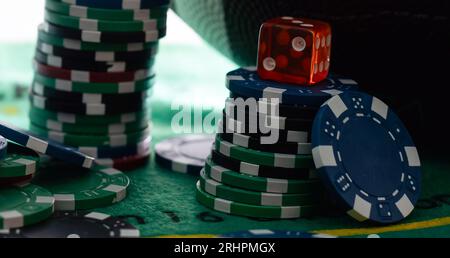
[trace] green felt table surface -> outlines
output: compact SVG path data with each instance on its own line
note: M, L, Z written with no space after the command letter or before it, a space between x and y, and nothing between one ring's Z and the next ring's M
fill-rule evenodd
M375 235L382 237L450 237L450 165L447 158L443 157L422 156L423 170L423 184L422 199L412 214L402 222L394 225L380 226L357 222L345 215L322 215L306 219L284 220L257 220L249 218L233 216L213 211L198 204L195 199L195 184L198 178L162 169L152 161L146 167L127 173L132 180L127 199L117 204L96 210L114 215L137 216L143 218L145 223L139 224L137 220L130 217L129 221L140 229L143 236L201 236L208 237L228 232L250 229L270 229L314 231L349 237L366 237ZM153 94L148 103L152 111L153 129L153 145L162 140L175 134L171 128L171 119L176 110L170 110L174 101L189 106L194 110L204 110L203 115L211 111L219 114L228 93L224 85L226 72L236 66L211 50L190 46L162 45L156 65L158 78ZM33 52L33 44L0 44L0 119L17 125L24 128L28 127L27 111L29 106L26 92L20 99L14 96L15 84L29 86L32 78L31 59Z

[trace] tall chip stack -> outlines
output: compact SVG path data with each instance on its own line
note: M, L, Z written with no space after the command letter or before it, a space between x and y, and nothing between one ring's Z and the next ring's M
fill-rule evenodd
M137 168L147 163L151 152L151 125L150 112L145 104L155 82L155 75L153 68L158 48L158 42L166 33L166 20L169 0L144 0L140 1L124 0L96 1L92 0L46 0L45 11L45 22L39 25L38 38L34 60L35 75L30 92L30 130L37 135L75 148L82 152L95 158L98 164L125 170Z

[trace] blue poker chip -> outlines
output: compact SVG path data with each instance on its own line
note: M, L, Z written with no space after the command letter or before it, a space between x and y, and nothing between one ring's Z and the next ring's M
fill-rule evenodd
M300 104L312 107L321 105L327 100L333 96L347 91L358 90L358 84L353 80L347 78L331 75L325 80L313 86L303 86L260 79L256 72L256 68L239 68L239 69L229 72L226 77L227 81L226 86L232 93L247 97L262 98L278 98L280 103L296 105L294 104Z
M73 4L81 6L91 7L95 8L114 9L135 9L133 10L142 9L148 9L160 6L169 4L169 0L60 0L68 4Z
M128 145L116 147L75 147L80 152L95 158L103 159L108 158L114 159L119 158L133 156L140 154L146 153L150 150L150 146L152 137L150 136L138 143L133 145Z
M0 160L2 160L6 157L7 153L7 145L8 145L7 141L4 137L0 135Z
M10 140L35 151L42 154L45 154L54 158L76 165L86 168L91 168L94 164L94 158L79 152L72 148L62 145L50 140L44 139L41 137L37 137L27 131L16 128L15 127L2 122L0 122L0 134L4 136L6 139Z
M359 221L367 220L380 223L392 223L397 222L408 216L413 210L421 192L421 165L418 152L406 128L394 112L384 103L375 97L359 92L348 92L332 98L322 105L313 122L312 141L314 162L324 183L330 190L336 201L344 206L348 214Z
M249 230L226 233L219 236L219 238L335 238L337 237L325 234L313 233L300 231L284 230L257 229L252 229L254 230Z

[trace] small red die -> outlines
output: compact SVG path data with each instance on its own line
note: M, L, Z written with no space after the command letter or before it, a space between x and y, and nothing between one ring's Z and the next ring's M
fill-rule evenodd
M306 85L310 85L324 80L328 74L330 64L331 42L331 28L328 23L316 20L300 18L286 17L280 17L268 21L262 24L260 29L257 69L258 75L263 79Z

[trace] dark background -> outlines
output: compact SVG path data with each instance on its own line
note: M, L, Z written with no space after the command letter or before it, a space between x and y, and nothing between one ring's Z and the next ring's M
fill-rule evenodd
M327 21L332 25L333 33L331 70L335 73L351 77L360 83L362 89L380 98L393 107L405 123L422 152L437 154L449 153L447 146L450 142L449 128L446 123L450 112L447 93L450 85L447 81L450 56L450 1L441 0L433 1L341 0L263 0L175 0L172 8L183 19L201 36L215 48L241 66L255 65L256 58L259 26L262 22L273 17L283 16L306 17Z

